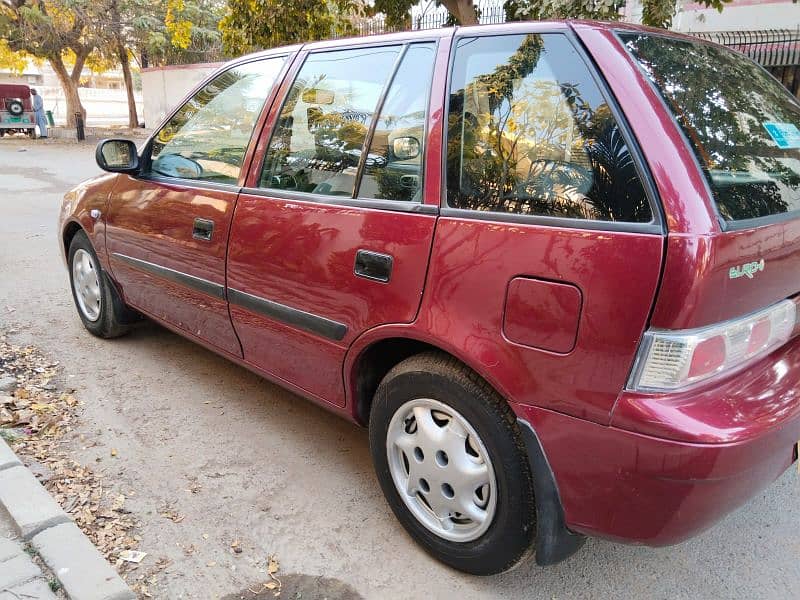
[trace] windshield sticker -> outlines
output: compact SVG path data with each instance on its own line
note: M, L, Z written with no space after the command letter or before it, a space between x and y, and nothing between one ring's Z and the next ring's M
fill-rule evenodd
M800 129L792 123L765 122L764 127L775 142L778 147L782 149L789 149L800 148Z

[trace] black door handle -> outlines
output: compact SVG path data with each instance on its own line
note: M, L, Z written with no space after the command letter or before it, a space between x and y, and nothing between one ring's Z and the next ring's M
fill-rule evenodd
M370 251L359 249L356 254L354 272L357 276L386 283L390 280L393 266L393 256Z
M214 225L214 221L199 218L195 218L193 228L193 238L205 241L210 241L212 237Z

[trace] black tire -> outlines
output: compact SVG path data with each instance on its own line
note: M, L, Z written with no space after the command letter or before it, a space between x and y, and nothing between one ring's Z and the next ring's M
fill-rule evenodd
M68 267L71 289L77 312L85 328L94 335L103 338L114 338L126 334L129 330L131 325L139 318L137 313L126 306L121 299L115 287L101 267L95 251L84 231L77 231L70 244L68 254ZM93 266L98 275L97 280L99 287L99 309L97 317L93 320L84 311L78 299L74 279L73 260L80 249L90 254Z
M533 481L523 441L513 412L505 401L477 374L455 359L441 352L426 352L409 358L396 365L384 378L377 389L371 410L369 424L370 447L377 476L387 501L401 524L424 549L440 561L458 570L477 575L492 575L512 569L533 554L536 531L536 523ZM490 525L476 540L460 542L451 541L433 532L416 517L403 501L391 475L387 446L387 436L393 416L406 402L420 398L436 400L455 410L477 433L490 458L497 484L495 513Z
M15 117L21 116L24 112L24 107L23 103L19 100L14 99L7 102L7 109L10 114Z

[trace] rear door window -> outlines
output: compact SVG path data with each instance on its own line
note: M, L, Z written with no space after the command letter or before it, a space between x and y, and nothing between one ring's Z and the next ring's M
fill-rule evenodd
M585 62L564 34L487 36L457 41L449 100L447 155L447 200L449 207L490 212L605 221L647 223L653 220L652 211L627 144L610 107Z
M426 135L425 126L436 43L423 43L409 46L396 73L393 78L376 123L366 158L358 195L361 198L420 202L422 197L422 167Z
M153 138L151 150L150 175L176 177L236 185L240 174L243 158L257 120L265 102L285 61L285 57L276 57L235 66L220 74L205 85L179 109Z
M324 195L352 198L362 153L379 100L404 46L350 49L312 53L308 56L289 91L270 142L261 177L261 187Z
M721 217L726 221L739 221L800 211L800 105L780 83L754 62L742 55L720 46L664 36L638 33L620 33L623 43L661 95L682 129L705 174Z

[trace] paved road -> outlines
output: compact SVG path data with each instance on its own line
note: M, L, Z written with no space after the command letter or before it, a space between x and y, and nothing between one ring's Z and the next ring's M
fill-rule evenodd
M84 402L84 443L75 442L76 457L115 478L122 492L136 491L126 504L141 520L142 550L150 553L140 570L163 555L173 561L150 589L160 598L213 598L257 588L267 554L276 554L283 574L290 574L286 589L306 590L301 597L430 598L785 598L800 597L800 476L790 470L765 492L706 534L674 548L650 549L590 540L581 552L564 563L543 570L530 563L509 574L488 578L468 577L441 566L419 550L397 524L381 496L370 465L365 432L193 344L154 325L145 324L128 337L111 342L95 339L83 330L73 309L54 231L60 196L68 187L95 172L92 147L27 144L0 140L0 321L20 324L19 340L36 343L62 363L67 380ZM178 524L159 515L167 505L184 518ZM238 538L244 551L233 556L229 543ZM83 449L92 440L99 445Z

